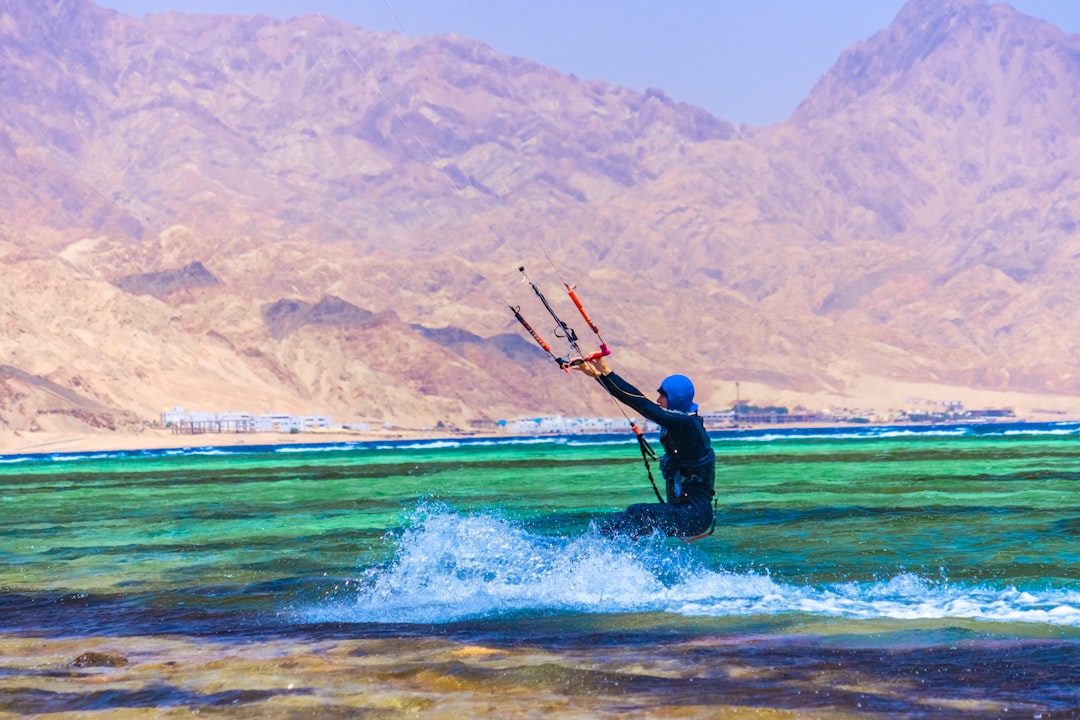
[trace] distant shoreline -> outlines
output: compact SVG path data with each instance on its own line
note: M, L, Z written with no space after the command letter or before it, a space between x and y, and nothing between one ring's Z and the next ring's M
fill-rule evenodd
M0 432L0 456L39 455L97 452L128 452L209 447L232 448L265 446L312 445L406 441L429 442L460 440L504 439L528 437L541 438L602 435L614 434L609 432L599 432L518 434L486 430L456 431L394 429L355 431L334 430L293 433L276 433L268 432L175 434L168 429L148 428L138 433L88 433ZM709 427L710 432L821 430L841 430L864 431L874 428L898 428L927 429L942 427L1013 425L1045 426L1059 424L1080 423L1080 418L1065 416L1051 419L953 420L929 422L856 423L844 422L782 423L757 423L723 427Z
M245 446L338 443L412 439L422 440L443 438L441 433L399 430L371 431L312 431L300 433L261 432L176 434L166 429L148 428L140 433L74 433L6 432L0 433L0 456L9 455L96 452L114 452L199 447L241 447Z

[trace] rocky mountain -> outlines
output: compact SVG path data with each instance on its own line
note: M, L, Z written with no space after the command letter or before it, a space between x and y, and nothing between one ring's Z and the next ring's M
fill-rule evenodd
M641 92L564 75L461 37L410 38L349 27L329 18L212 17L170 13L131 18L82 0L0 0L0 429L136 428L166 407L327 413L342 421L451 425L534 413L617 414L607 398L579 377L561 374L506 309L517 306L551 340L553 324L516 269L521 263L588 345L596 342L561 287L574 283L622 369L643 387L676 370L696 378L703 408L730 407L739 381L743 398L765 403L892 408L915 396L1080 411L1077 211L1080 38L986 0L911 0L888 28L846 50L789 120L769 127L738 127L652 90Z
M130 293L151 295L159 299L179 290L215 285L219 281L197 260L179 269L170 269L157 272L141 273L125 276L116 281L116 286Z

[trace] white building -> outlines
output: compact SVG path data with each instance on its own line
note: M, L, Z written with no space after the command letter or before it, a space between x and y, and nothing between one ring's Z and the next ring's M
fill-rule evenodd
M297 416L281 413L275 413L256 416L246 412L231 412L215 413L195 411L186 412L182 407L178 406L162 412L161 417L162 425L172 428L176 433L237 432L281 432L288 433L332 429L332 417L317 414L308 416Z
M580 417L546 416L548 417L521 418L499 424L508 433L518 435L561 434L614 434L629 431L630 425L626 418ZM649 421L639 421L638 426L645 432L654 432L659 428Z

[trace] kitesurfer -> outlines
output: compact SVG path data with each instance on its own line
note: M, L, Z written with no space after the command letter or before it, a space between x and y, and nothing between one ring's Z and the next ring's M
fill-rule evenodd
M660 384L656 401L649 400L636 388L611 370L604 357L573 363L573 367L598 380L613 397L661 427L660 441L666 453L660 458L661 473L665 481L666 502L634 504L607 519L601 528L601 533L609 537L624 535L635 539L658 531L670 536L692 538L708 532L714 520L712 504L715 476L715 455L702 419L697 414L697 404L693 402L695 389L690 379L683 375L670 375Z

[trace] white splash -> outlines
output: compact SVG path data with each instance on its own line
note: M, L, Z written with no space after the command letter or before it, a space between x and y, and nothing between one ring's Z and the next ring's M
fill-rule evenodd
M333 600L302 612L304 622L439 623L528 612L628 613L633 612L668 612L681 615L728 617L798 613L859 619L889 618L898 619L958 618L1080 627L1080 588L1022 591L1012 587L954 584L903 573L884 581L836 583L819 586L784 584L758 572L730 572L709 567L699 551L661 538L636 542L607 540L594 531L572 539L531 534L520 523L488 515L463 515L436 504L419 508L408 530L397 540L393 559L385 566L368 570L360 580L358 595Z

